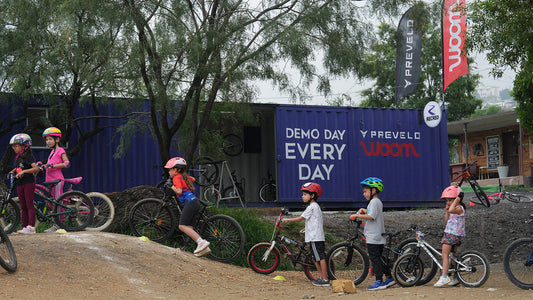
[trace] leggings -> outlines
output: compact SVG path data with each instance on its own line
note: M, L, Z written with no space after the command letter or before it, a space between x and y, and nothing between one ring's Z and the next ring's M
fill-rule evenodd
M21 207L21 214L23 227L30 226L34 227L36 219L36 211L33 204L35 184L34 182L32 183L28 183L21 185L17 185L17 193L19 198L19 202Z

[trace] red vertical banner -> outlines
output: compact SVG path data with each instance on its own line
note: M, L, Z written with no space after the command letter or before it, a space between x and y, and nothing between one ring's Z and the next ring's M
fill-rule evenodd
M466 33L466 0L445 0L442 19L443 69L443 91L445 91L449 84L461 76L468 74L468 69L467 58L464 49Z

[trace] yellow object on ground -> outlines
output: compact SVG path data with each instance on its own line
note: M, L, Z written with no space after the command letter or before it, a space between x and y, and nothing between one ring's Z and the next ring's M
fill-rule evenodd
M149 238L145 236L142 236L137 238L144 242L148 242L151 240Z
M64 229L59 229L54 232L62 234L64 233L66 233L68 232Z
M281 281L286 281L286 280L283 276L279 275L276 276L272 279L276 280Z

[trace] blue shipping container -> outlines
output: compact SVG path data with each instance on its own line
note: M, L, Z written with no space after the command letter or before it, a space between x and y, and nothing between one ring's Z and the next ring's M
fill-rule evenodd
M298 188L307 181L319 182L323 189L323 194L319 201L326 208L347 208L366 207L366 201L363 197L360 182L367 177L380 177L384 182L384 191L379 195L386 207L408 207L435 206L439 204L440 193L449 183L448 167L449 163L447 130L445 120L436 127L430 128L423 122L422 110L360 108L342 108L282 105L276 108L276 126L278 190L279 201L288 204L301 204L301 193ZM444 111L441 119L446 120L446 115Z

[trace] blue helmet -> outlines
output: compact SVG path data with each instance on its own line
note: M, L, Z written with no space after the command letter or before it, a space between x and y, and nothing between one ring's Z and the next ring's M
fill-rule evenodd
M384 186L382 180L376 177L369 177L365 179L359 184L366 186L376 188L379 192L383 191Z

